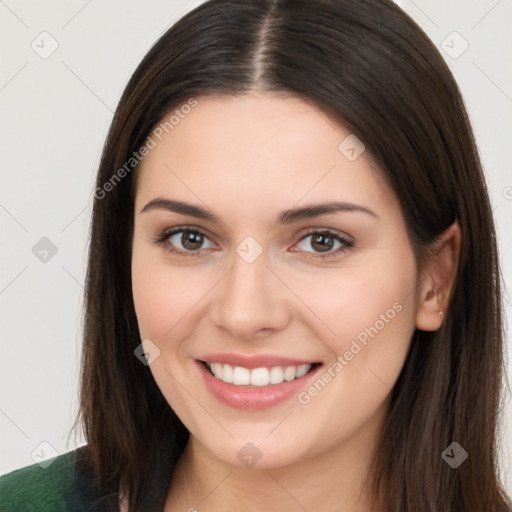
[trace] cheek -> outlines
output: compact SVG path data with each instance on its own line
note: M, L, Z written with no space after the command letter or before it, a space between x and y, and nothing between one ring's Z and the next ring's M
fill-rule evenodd
M185 276L178 271L171 272L159 263L149 264L149 258L140 258L145 263L139 264L135 251L132 265L132 286L134 303L141 340L149 339L160 349L158 355L150 365L149 370L169 404L182 420L191 428L198 430L196 423L196 416L202 417L200 413L190 410L190 398L179 383L186 381L181 364L182 346L179 341L192 329L190 312L199 298L189 292Z
M415 268L414 263L403 261L400 266L392 266L385 268L381 266L344 270L337 277L325 282L322 286L309 291L308 298L314 310L329 329L330 335L325 336L325 341L333 351L339 354L349 349L352 341L357 340L363 344L374 337L385 338L384 334L393 332L397 337L403 327L414 323L414 295L415 279Z
M176 268L171 270L168 265L158 260L151 262L152 253L139 257L135 250L132 265L132 290L135 309L141 337L149 338L161 342L170 337L175 338L182 329L191 314L193 315L194 308L199 299L207 290L203 279L202 286L194 278L194 284L191 280L190 272Z
M317 288L313 295L309 295L315 305L317 314L330 329L323 337L323 343L331 352L331 377L325 377L337 382L333 385L344 396L358 397L353 405L356 411L357 400L363 402L366 398L375 405L393 386L403 366L415 327L415 312L416 264L412 251L404 249L400 254L396 252L381 253L365 265L343 270L334 278L325 282L321 290Z
M146 267L137 267L132 270L132 281L133 297L141 338L160 339L163 332L171 327L173 319L169 317L170 310L168 299L169 293L169 289L158 277L158 273L149 271Z
M414 259L401 258L400 264L389 261L385 264L366 267L364 272L354 269L325 286L322 292L315 293L318 314L336 334L326 334L322 339L324 346L329 349L332 358L309 388L303 390L297 399L301 405L299 418L306 426L308 418L317 417L317 424L308 426L310 436L321 436L327 444L334 444L354 434L380 411L385 409L387 400L404 364L414 327L415 308L414 295L416 269Z
M162 256L148 251L139 258L135 251L132 266L132 289L135 311L141 340L149 339L158 346L161 355L150 368L156 373L158 367L167 368L177 375L187 371L184 365L189 365L194 345L188 342L192 334L197 330L200 323L207 316L208 294L219 280L218 274L214 274L211 269L195 270L173 266L162 260Z

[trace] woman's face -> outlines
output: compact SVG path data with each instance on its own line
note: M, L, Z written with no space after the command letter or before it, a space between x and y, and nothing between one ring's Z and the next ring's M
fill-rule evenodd
M195 107L179 109L173 122L153 133L149 152L138 171L132 265L133 294L140 333L153 376L166 399L199 444L220 460L240 466L277 467L308 459L352 442L363 432L377 432L389 404L390 392L402 368L414 329L418 307L418 278L415 259L397 199L372 164L360 141L322 112L299 99L253 94L235 98L196 97ZM338 202L340 207L325 208ZM205 363L211 364L215 377Z

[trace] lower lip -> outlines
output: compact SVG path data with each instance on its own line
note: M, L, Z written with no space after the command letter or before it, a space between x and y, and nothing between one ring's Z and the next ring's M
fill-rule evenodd
M282 403L299 393L307 384L310 379L316 374L320 367L316 367L305 375L292 381L284 381L283 383L259 387L254 387L238 386L226 383L212 375L206 366L201 362L197 361L197 363L206 385L212 394L221 402L233 408L249 410L264 410Z

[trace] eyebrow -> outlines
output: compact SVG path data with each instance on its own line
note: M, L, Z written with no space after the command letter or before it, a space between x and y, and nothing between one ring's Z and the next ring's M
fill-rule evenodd
M351 203L343 202L328 202L330 203L315 204L303 207L295 208L280 212L278 219L278 224L285 225L320 216L330 214L341 212L360 212L379 218L375 212L363 206ZM163 210L177 213L216 223L220 223L221 219L216 215L201 207L185 202L158 197L150 201L142 208L141 213L153 210Z

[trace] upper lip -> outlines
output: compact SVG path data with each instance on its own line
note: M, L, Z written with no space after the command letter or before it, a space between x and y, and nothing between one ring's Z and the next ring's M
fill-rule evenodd
M251 356L229 353L216 353L212 354L208 354L198 360L211 363L216 362L226 364L233 366L237 366L251 369L263 367L290 366L298 366L308 364L314 364L316 361L299 359L267 354L263 354Z

